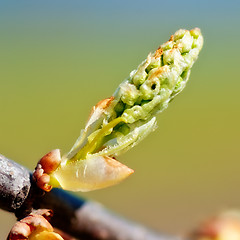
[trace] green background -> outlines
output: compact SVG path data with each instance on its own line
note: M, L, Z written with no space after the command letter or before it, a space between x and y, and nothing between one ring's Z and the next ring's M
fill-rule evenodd
M32 170L39 158L52 149L60 148L63 154L70 149L83 127L92 106L102 99L111 96L121 81L152 51L169 39L170 35L180 28L190 29L197 26L201 29L205 40L203 49L197 62L193 68L189 83L185 90L172 102L167 110L158 116L158 129L136 147L118 159L135 170L135 174L119 185L110 188L89 193L78 194L83 197L101 202L107 207L120 214L144 224L159 231L181 234L187 232L208 216L222 210L232 208L240 208L239 144L240 122L239 70L240 42L240 1L151 1L79 1L47 0L39 1L0 1L0 153L24 165ZM1 240L5 237L16 219L10 214L0 210L0 222Z

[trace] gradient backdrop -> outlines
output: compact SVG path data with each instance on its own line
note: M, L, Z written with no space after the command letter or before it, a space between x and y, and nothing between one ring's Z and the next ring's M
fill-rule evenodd
M207 216L224 209L233 208L240 208L240 195L239 191L240 177L239 147L240 119L239 72L240 64L240 1L179 1L175 0L169 1L132 1L128 0L116 1L45 0L39 1L14 0L8 1L0 1L0 149L0 153L32 169L40 157L54 148L61 148L63 153L69 150L83 128L91 107L103 98L109 97L115 90L120 82L152 51L169 39L170 35L180 28L200 27L205 38L204 47L197 62L194 66L187 88L173 101L165 112L158 116L159 128L143 142L119 159L135 170L135 174L118 186L90 193L78 194L84 197L98 201L118 213L160 231L172 233L182 233L186 232ZM10 214L0 210L0 222L1 240L5 237L16 219Z

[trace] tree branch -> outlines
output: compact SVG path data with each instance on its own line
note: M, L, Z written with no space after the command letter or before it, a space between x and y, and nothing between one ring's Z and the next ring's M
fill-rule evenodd
M25 201L29 193L30 187L31 187L29 171L23 167L1 155L0 156L0 208L7 211L14 212L19 208L20 208Z
M53 209L54 215L51 221L53 226L79 239L90 240L169 240L180 239L176 237L153 232L145 227L122 218L110 212L99 204L90 201L86 201L67 192L60 189L54 189L49 193L44 194L44 192L38 188L31 178L31 173L25 168L1 155L0 156L0 208L10 212L14 212L18 219L28 215L32 208L37 209L42 208Z

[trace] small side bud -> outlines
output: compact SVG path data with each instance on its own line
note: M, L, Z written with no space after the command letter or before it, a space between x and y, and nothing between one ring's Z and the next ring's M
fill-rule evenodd
M39 164L41 164L42 168L43 169L45 173L49 174L56 170L59 165L61 161L60 149L56 149L51 151L45 155L40 159Z
M63 240L63 238L58 234L54 232L53 233L53 228L49 222L48 223L48 219L52 216L52 212L49 210L45 209L41 209L32 212L26 217L17 222L13 227L10 232L7 239L10 240L21 240L19 239L25 240L29 239L30 240L42 240L46 239L53 240Z
M44 173L41 177L38 178L37 182L37 186L43 190L47 192L51 191L52 187L53 186L49 185L50 181L50 176L48 174Z
M33 173L33 178L35 181L38 187L47 192L51 191L52 187L49 183L50 183L50 174L56 170L60 164L61 160L60 150L59 149L55 149L43 156L39 161Z

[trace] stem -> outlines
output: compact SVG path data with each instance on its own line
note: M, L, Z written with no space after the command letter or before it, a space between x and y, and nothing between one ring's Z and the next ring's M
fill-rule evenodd
M73 161L76 160L85 159L87 154L90 153L92 153L96 148L98 144L97 143L101 141L103 137L105 137L106 134L105 133L109 131L113 128L118 124L122 122L125 122L125 119L121 117L115 119L110 122L99 131L96 135L92 141L87 143L74 157L69 160Z

